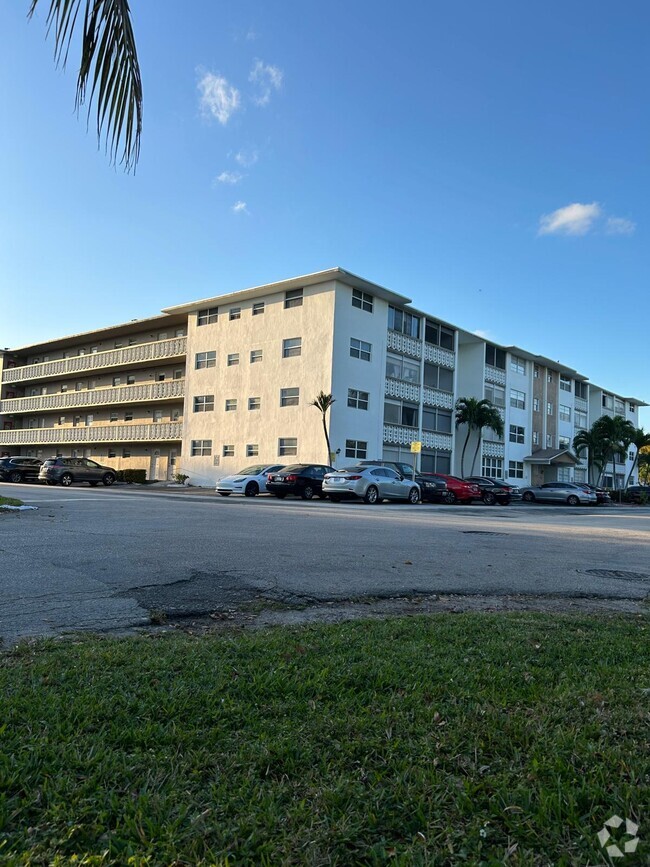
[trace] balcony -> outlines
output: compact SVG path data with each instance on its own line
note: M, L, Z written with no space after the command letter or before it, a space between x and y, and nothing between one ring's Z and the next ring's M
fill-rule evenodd
M49 428L35 428L0 431L0 446L12 445L23 446L105 443L119 443L180 441L182 437L182 422L141 423Z
M420 390L418 385L404 381L390 378L386 378L385 383L385 396L389 397L402 398L414 402L419 403L420 399Z
M11 399L0 401L0 414L23 414L44 411L59 411L69 409L105 406L107 405L130 404L171 400L182 400L185 392L185 381L181 379L158 382L86 390Z
M395 331L389 330L387 337L387 345L388 349L416 358L420 358L422 353L422 342L419 340Z
M490 441L484 440L482 443L482 453L483 457L505 458L505 444L495 441Z
M187 337L178 337L170 339L139 344L127 347L23 366L5 369L2 374L2 383L8 383L52 379L92 372L107 368L118 368L163 361L186 356Z
M576 396L574 400L575 409L579 411L586 412L588 411L588 404L587 400L580 398Z
M506 382L506 374L504 370L486 364L484 377L486 382L504 386Z
M424 360L449 369L454 369L455 365L455 356L454 352L425 342L424 347Z
M428 406L447 409L453 409L454 405L454 399L452 393L441 391L425 386L423 389L423 403Z
M408 446L411 442L420 440L425 448L433 448L451 451L453 444L452 435L429 432L420 433L417 428L406 427L397 425L384 424L383 429L383 441L387 444L394 444Z

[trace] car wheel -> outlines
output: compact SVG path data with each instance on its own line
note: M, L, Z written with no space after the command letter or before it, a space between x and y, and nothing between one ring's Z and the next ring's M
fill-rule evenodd
M22 476L20 472L18 471L12 471L9 476L9 481L12 483L20 483L22 480Z
M227 497L230 496L230 492L221 492L220 490L219 495L223 497Z
M578 497L575 495L570 495L567 499L567 504L571 506L576 506L580 505L580 501Z
M483 502L487 505L492 506L496 504L496 497L494 493L490 491L483 492L482 498Z
M414 487L410 489L408 497L408 504L417 504L420 499L420 494L417 488Z
M445 498L445 502L448 504L453 505L457 503L458 502L457 497L453 491L447 491L446 497Z
M116 478L113 473L106 473L102 478L102 482L104 486L112 486L114 483Z
M533 493L529 491L528 491L523 494L522 499L526 502L531 503L535 501L535 497Z
M245 497L256 497L259 493L259 487L257 483L252 481L246 485L244 493Z
M301 498L307 500L311 500L314 496L314 488L310 485L306 485L303 489L301 493Z
M367 504L371 504L371 505L379 503L379 492L377 487L373 485L368 487L364 496L364 500Z
M73 476L69 473L64 473L60 479L60 484L67 487L71 485L73 481Z
M340 503L341 501L341 497L337 495L334 495L330 494L329 497L330 501L336 503Z

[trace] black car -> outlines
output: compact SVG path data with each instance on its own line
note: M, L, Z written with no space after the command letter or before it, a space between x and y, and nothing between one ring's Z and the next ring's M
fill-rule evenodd
M646 504L650 503L650 485L632 485L627 488L627 497L631 503Z
M39 472L42 462L40 459L18 456L0 458L0 481L19 483L29 481L38 481Z
M435 502L440 503L446 501L448 493L448 487L446 481L438 476L431 474L421 473L416 475L415 480L420 487L421 497L421 501Z
M326 473L335 472L334 467L318 464L297 464L284 467L281 471L270 474L267 478L266 487L267 492L281 499L290 494L295 495L307 500L312 499L315 495L321 498L325 498L322 489L323 480Z
M481 500L488 505L508 505L513 499L522 499L519 487L511 485L505 482L487 477L469 477L464 480L476 484L481 490Z
M611 497L609 493L606 489L584 482L573 482L577 485L587 491L590 491L596 494L597 498L595 505L602 505L611 503Z

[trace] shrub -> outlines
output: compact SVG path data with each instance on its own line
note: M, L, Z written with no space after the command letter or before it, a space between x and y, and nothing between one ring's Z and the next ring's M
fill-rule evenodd
M174 481L179 484L183 485L189 477L187 474L181 473L176 473L173 477Z
M133 483L142 484L146 483L146 470L142 469L125 469L117 472L117 481L121 481L131 485Z

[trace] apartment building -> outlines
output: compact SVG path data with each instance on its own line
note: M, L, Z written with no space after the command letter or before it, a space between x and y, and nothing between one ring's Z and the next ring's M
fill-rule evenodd
M573 434L608 409L604 394L638 426L638 402L589 385L587 378L570 368L517 347L497 345L411 306L410 299L338 268L164 309L160 316L4 352L1 357L0 452L48 457L54 454L89 457L117 468L145 468L150 479L170 479L175 472L187 473L194 484L207 485L247 464L263 462L330 461L341 467L354 459L375 458L416 461L423 471L461 472L460 454L466 431L454 427L454 405L458 397L488 398L500 409L506 430L502 439L485 430L472 468L478 437L471 435L464 470L523 483L586 478L586 464L571 452ZM328 421L333 455L328 457L319 410L309 404L321 390L335 397ZM418 456L411 454L411 442L422 444Z

